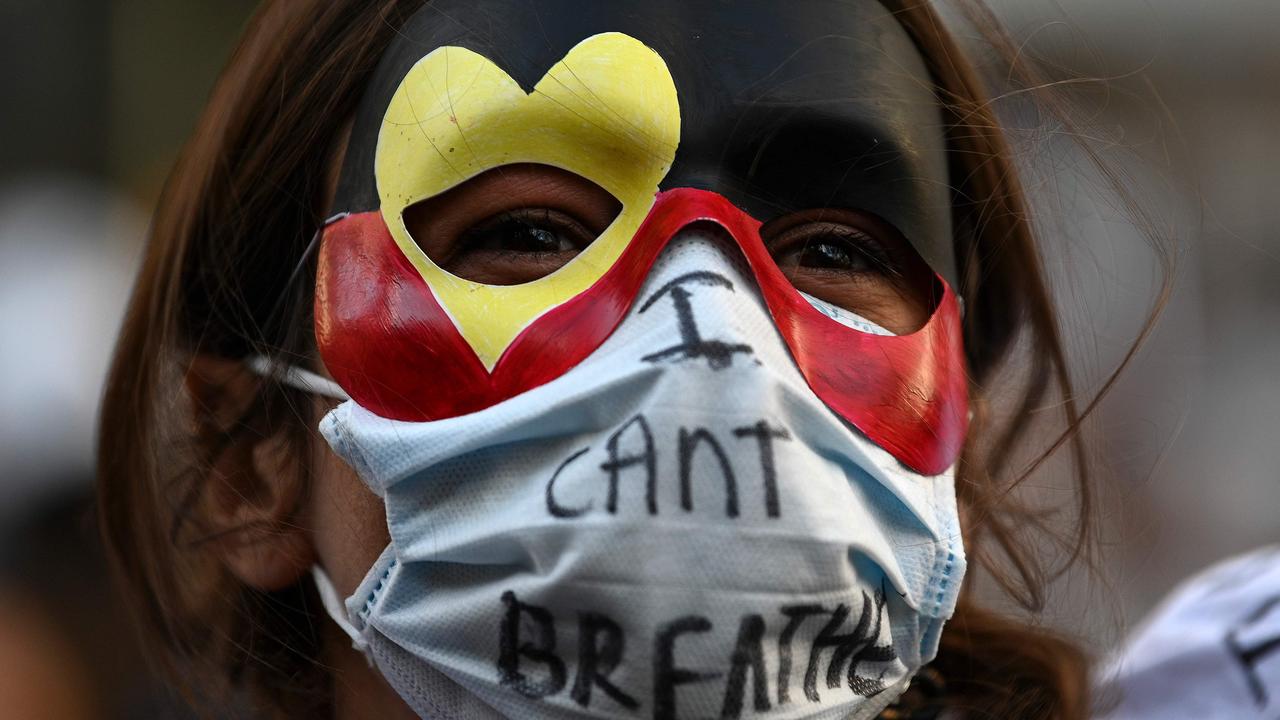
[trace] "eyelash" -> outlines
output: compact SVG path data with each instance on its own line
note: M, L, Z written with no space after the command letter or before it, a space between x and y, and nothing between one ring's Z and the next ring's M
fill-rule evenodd
M486 241L483 235L511 226L532 230L543 230L555 233L574 245L577 251L581 251L595 239L596 235L581 222L570 214L549 208L534 207L512 209L489 217L467 229L458 239L454 254L472 251L502 252L500 248L477 248ZM539 253L535 250L509 250L505 252L520 253Z
M865 230L843 223L827 221L818 221L791 226L767 241L771 254L779 259L794 251L802 255L815 243L837 244L871 266L866 270L823 267L819 265L801 265L798 259L793 267L809 273L822 273L834 275L858 275L868 271L899 278L903 272L885 247ZM457 242L455 254L470 252L501 252L515 255L564 253L570 250L536 250L476 247L488 241L484 234L500 230L505 226L516 226L530 230L549 231L572 245L579 252L594 240L595 235L572 215L549 208L515 208L487 218L464 232Z
M798 224L784 229L775 237L766 239L766 243L775 258L780 258L798 249L802 254L813 243L833 239L869 264L872 271L891 277L899 277L903 274L900 265L882 243L867 231L844 223L824 221ZM806 272L823 272L849 274L847 270L806 266Z

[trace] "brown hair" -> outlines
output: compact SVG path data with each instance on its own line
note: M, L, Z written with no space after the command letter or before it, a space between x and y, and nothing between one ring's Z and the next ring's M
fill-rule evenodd
M311 592L302 586L277 593L260 593L234 581L207 549L208 530L199 517L207 466L231 438L196 436L181 384L187 361L198 352L236 359L258 352L300 365L314 360L311 307L314 272L311 244L324 212L321 202L328 163L370 70L402 21L422 0L268 0L253 18L163 192L106 389L99 443L99 491L102 524L121 576L170 671L190 692L221 693L249 687L264 713L295 716L321 713L327 692ZM1047 572L1027 541L1049 533L1042 516L1015 502L1010 492L1035 468L1016 475L1008 466L1015 447L1024 440L1028 417L1056 392L1067 428L1042 457L1070 445L1080 505L1076 533L1063 541L1072 561L1087 547L1092 496L1073 396L1052 303L1044 282L1032 225L1011 155L983 85L928 5L886 1L923 51L932 72L949 127L961 295L966 298L965 337L976 414L956 480L972 567L986 571L1029 611L1041 609ZM973 717L1083 719L1088 711L1084 656L1061 638L978 608L968 590L946 630L936 666L947 680L948 703ZM298 457L306 457L315 423L299 393L264 379L240 431L289 433ZM1028 352L1030 373L1013 410L997 417L983 400L1015 347ZM991 17L975 5L969 18L1012 58Z

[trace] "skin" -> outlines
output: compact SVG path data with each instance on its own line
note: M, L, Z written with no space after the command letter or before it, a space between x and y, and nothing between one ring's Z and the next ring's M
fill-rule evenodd
M205 483L210 490L204 513L212 527L228 532L213 548L231 574L246 585L267 592L310 581L309 570L314 563L324 567L341 595L350 595L389 540L383 503L318 436L310 445L309 457L296 457L281 433L248 432L216 460ZM334 624L321 616L323 664L333 670L335 719L377 717L393 719L416 717ZM185 384L194 401L210 409L215 426L202 429L211 435L229 428L252 400L258 380L239 363L203 355L192 361ZM338 404L334 400L315 398L310 413L317 420ZM304 467L310 470L310 487L299 512L296 493Z
M384 505L317 435L306 458L293 457L278 428L265 427L246 434L211 467L208 485L213 489L206 512L212 525L238 530L216 547L224 565L242 583L265 591L307 582L312 564L324 567L341 596L350 596L389 541ZM405 211L406 226L424 251L449 272L490 284L515 284L546 275L567 262L611 221L618 210L617 201L592 183L547 166L520 165L489 172ZM799 289L854 311L896 333L912 332L928 321L934 301L933 272L902 234L882 220L905 207L934 208L919 214L917 235L949 235L949 227L935 211L948 200L926 181L927 200L899 188L883 198L886 206L864 214L851 206L793 208L756 214L767 221L761 232L774 257ZM340 631L323 616L318 619L325 631L322 662L333 670L335 718L414 718L413 713ZM251 403L259 381L239 362L205 356L194 359L186 382L193 401L213 410L207 433L221 433ZM689 137L690 146L708 157L692 153L668 180L699 186L701 174L733 150ZM907 175L929 178L946 170L929 151L905 158L914 164ZM346 140L331 155L330 201L352 191L341 188ZM873 116L875 98L850 104L851 120ZM306 469L311 482L299 513L294 481ZM315 422L337 403L317 398L312 408ZM847 191L854 196L865 191L853 181ZM750 190L746 181L725 186ZM920 100L913 96L902 101L904 108Z
M44 718L48 720L94 720L105 716L95 706L95 693L92 685L90 669L84 666L74 643L64 636L65 632L34 599L16 596L0 590L0 692L6 715L13 717Z
M670 71L680 104L680 137L674 163L659 188L693 187L717 192L759 221L770 223L793 212L814 208L855 208L883 219L907 238L934 269L955 286L951 225L951 197L943 121L925 62L901 25L878 0L738 0L732 3L653 0L643 3L583 3L578 0L435 0L406 23L376 69L354 118L354 130L330 214L367 211L379 208L374 168L379 135L390 99L410 68L433 49L443 46L463 47L490 59L527 91L573 47L589 36L605 32L623 32L656 51Z
M350 596L389 541L384 506L351 468L317 436L306 461L311 473L311 486L301 513L290 520L289 511L295 507L294 484L281 481L303 472L302 459L293 456L280 434L264 428L266 438L254 441L258 433L241 433L245 440L225 454L213 468L212 486L223 489L213 503L214 522L228 528L270 528L236 533L218 548L228 569L244 584L267 591L309 581L307 574L314 563L325 568L341 596ZM530 207L573 206L588 227L598 227L609 219L613 206L592 189L567 183L556 171L534 166L511 172L450 197L448 207L438 205L431 221L422 220L415 230L441 253L451 253L453 269L493 283L523 282L558 267L577 251L568 249L549 253L497 247L488 239L476 250L452 247L469 229L489 225L495 210L517 198ZM795 283L812 293L846 298L845 304L892 330L917 327L927 321L929 308L885 275L870 270L856 280L828 269L799 267L789 271ZM321 618L325 633L323 663L333 669L336 719L365 717L414 718L414 714L333 623ZM188 377L188 390L223 423L230 424L252 400L258 380L239 363L209 356L195 359ZM338 403L318 397L313 404L313 417L318 420ZM800 218L801 227L820 225L823 233L832 222L830 214L823 219Z

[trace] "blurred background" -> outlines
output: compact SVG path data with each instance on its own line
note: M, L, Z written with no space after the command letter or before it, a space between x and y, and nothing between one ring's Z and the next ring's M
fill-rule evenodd
M1124 187L1143 203L1177 263L1171 300L1154 335L1089 424L1103 479L1101 583L1085 572L1068 573L1055 586L1048 621L1102 653L1183 577L1218 559L1280 539L1280 209L1280 3L1267 0L996 0L992 4L1018 41L1024 61L1037 63L1076 98L1084 121L1073 136L1035 113L1015 87L1002 100L1045 233L1045 251L1082 396L1091 396L1126 351L1146 318L1160 280L1156 253L1075 142L1082 137L1114 167ZM63 718L186 717L146 670L111 588L92 519L92 436L100 387L152 208L167 172L254 3L241 0L0 0L0 366L0 716ZM1051 468L1034 486L1050 504L1067 489L1060 468Z

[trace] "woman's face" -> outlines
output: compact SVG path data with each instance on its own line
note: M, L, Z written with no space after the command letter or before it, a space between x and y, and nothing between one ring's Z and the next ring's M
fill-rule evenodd
M412 207L406 215L406 224L430 256L442 258L442 266L458 276L493 285L510 285L544 277L571 260L607 226L617 214L617 202L598 187L564 171L542 165L521 164L482 175L442 195ZM930 297L919 292L922 278L929 278L929 269L899 236L889 235L891 255L910 259L905 270L897 273L858 248L866 220L854 217L842 222L842 213L830 212L817 219L800 214L780 220L764 231L783 249L774 257L794 284L803 291L853 311L896 334L912 333L926 323L933 308ZM382 502L325 443L316 443L313 462L317 470L311 508L318 556L345 597L350 594L389 541ZM316 418L331 410L335 403L321 399L316 403Z
M746 262L779 331L807 382L829 407L909 467L932 475L951 465L962 441L967 416L950 235L950 199L943 127L923 60L894 18L876 1L811 0L785 7L765 2L628 11L624 6L512 2L432 4L410 20L384 56L358 109L320 254L315 328L325 366L360 405L384 417L413 422L454 418L492 407L563 376L601 347L633 304L649 270L673 236L695 223L715 228ZM899 335L891 339L838 327L840 311ZM524 29L547 25L535 38Z
M325 369L370 417L425 425L495 414L527 393L565 385L636 311L651 268L692 231L744 266L737 282L751 285L786 361L809 385L804 403L842 420L887 459L892 477L939 477L953 464L965 431L965 387L950 237L950 199L943 127L923 61L895 20L875 0L723 4L647 3L643 14L614 3L442 0L413 17L383 58L356 117L342 164L334 163L333 215L321 246L315 326ZM358 474L326 444L316 443L308 509L315 556L343 598L353 594L392 540L388 526L405 522L405 505L389 514L374 467ZM758 442L805 437L805 428L769 430ZM708 266L672 280L727 281ZM677 324L685 342L694 333L685 290L684 306ZM680 454L700 442L680 429ZM864 617L874 587L861 591ZM905 574L895 569L884 574L897 585ZM335 405L317 400L318 417Z
M629 33L655 48L675 82L675 104L664 111L678 115L672 156L662 166L658 189L689 187L713 189L763 223L758 231L773 260L794 287L900 335L916 332L928 322L939 300L934 274L954 283L944 138L929 78L917 51L878 2L815 1L797 5L763 1L729 5L676 2L638 14L619 5L500 0L484 3L438 1L412 19L382 60L334 172L334 215L382 207L389 226L398 227L386 206L395 206L405 235L432 264L454 277L489 286L520 286L551 276L593 245L624 213L617 170L608 163L627 162L622 150L593 167L540 146L523 155L524 162L503 162L485 170L485 151L470 143L495 144L490 135L505 132L520 158L520 134L552 122L532 115L524 124L450 118L461 142L442 151L442 141L393 143L386 137L398 100L412 96L412 72L437 48L468 49L494 62L527 90L584 39L603 32ZM324 446L317 449L317 547L342 590L350 590L387 543L380 501ZM393 173L378 159L391 149L444 161L435 170ZM476 78L457 71L438 92L451 100L477 94ZM641 96L646 78L618 77L624 96L629 82ZM617 112L631 112L625 98Z

